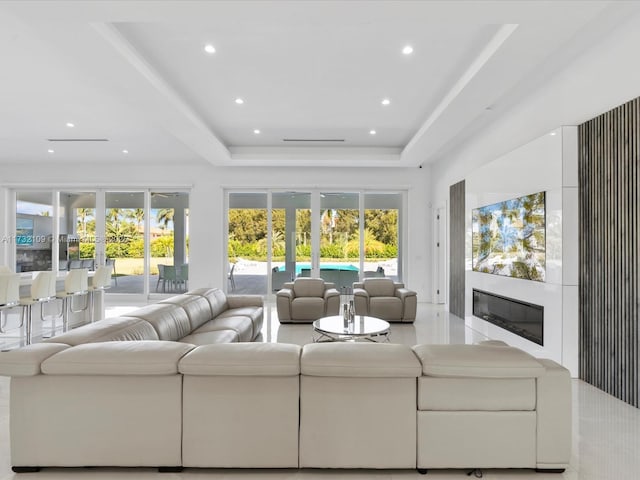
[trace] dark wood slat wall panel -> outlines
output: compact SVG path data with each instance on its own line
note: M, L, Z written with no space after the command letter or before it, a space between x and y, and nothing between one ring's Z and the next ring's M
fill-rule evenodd
M449 259L450 264L449 273L449 312L463 318L465 317L465 180L450 186L450 209L449 216L450 220Z
M640 318L640 97L579 126L579 228L580 268L579 272L580 318L580 378L632 405L640 408Z

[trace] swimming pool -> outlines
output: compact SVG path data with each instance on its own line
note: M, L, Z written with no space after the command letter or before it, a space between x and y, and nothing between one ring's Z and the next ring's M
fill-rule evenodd
M359 268L351 264L341 263L320 263L320 269L324 270L353 271L358 272ZM302 270L311 270L311 263L296 263L296 276L299 276Z

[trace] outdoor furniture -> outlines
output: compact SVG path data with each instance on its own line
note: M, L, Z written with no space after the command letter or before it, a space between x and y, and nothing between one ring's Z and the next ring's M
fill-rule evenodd
M155 290L157 293L160 284L162 281L162 290L164 293L165 289L165 265L163 264L159 264L157 265L158 271L158 279Z
M234 271L236 264L234 263L235 264L231 264L231 265L228 276L228 280L231 287L231 290L234 291L236 287L235 285L234 272Z
M281 290L277 292L277 312L280 323L302 322L308 323L326 316L338 315L340 304L340 294L332 283L328 283L319 278L298 278L291 282L286 282Z
M361 282L355 282L353 285L353 290L356 315L368 315L393 322L412 322L415 320L417 304L416 292L404 288L404 284L395 282L391 279L387 278L366 278Z
M83 268L82 264L82 260L70 260L68 266L69 270L78 269Z
M95 268L95 261L92 257L91 259L82 259L81 262L81 268L86 269L92 272Z
M117 287L117 277L115 265L115 259L109 258L108 257L105 261L105 265L107 266L111 266L112 270L111 275L111 279L112 277Z
M189 271L188 264L184 264L176 268L176 277L175 284L177 288L178 286L182 290L186 291L188 288L188 277Z
M285 282L291 282L293 279L293 274L285 270L280 270L279 267L273 267L272 272L272 291L277 291L283 288Z

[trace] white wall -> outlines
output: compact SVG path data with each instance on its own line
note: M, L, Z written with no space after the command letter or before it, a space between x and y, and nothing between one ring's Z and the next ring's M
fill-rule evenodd
M577 221L577 127L563 127L523 146L468 174L465 182L466 192L466 235L465 254L466 260L465 295L466 325L492 338L503 340L512 345L522 348L538 357L551 358L569 368L575 377L578 373L578 356L577 343L578 327L577 288L578 274L578 240L575 225ZM506 200L542 191L546 191L546 271L544 283L472 271L472 231L471 218L473 209ZM473 288L539 305L544 306L544 318L543 347L472 315Z
M620 24L609 36L584 52L578 54L573 61L567 62L565 69L553 78L541 79L541 85L508 111L501 112L499 103L494 110L501 115L495 120L491 120L491 112L487 116L488 126L475 138L444 154L432 167L431 199L434 205L448 204L449 186L463 180L474 171L494 160L563 125L577 125L640 95L640 68L637 62L628 60L637 56L637 47L640 43L640 31L638 18L634 16L629 18L626 24ZM578 329L568 328L562 332L566 355L573 356L571 349L578 350ZM564 235L572 235L577 239L578 222L577 217L570 219L565 216L565 221L573 221L573 226L565 224ZM573 201L567 196L564 201L576 203L565 207L577 209L577 197ZM568 358L564 363L569 365L574 374L577 367ZM577 304L577 289L565 292L565 299L575 292ZM508 183L512 178L504 178Z
M640 20L635 16L631 16L626 23L617 26L610 36L575 58L572 62L568 62L564 70L554 77L545 79L537 89L507 112L500 112L500 104L496 105L495 112L501 114L498 120L494 120L477 138L446 154L432 166L433 182L432 188L434 204L447 202L449 186L465 178L468 173L510 151L563 125L578 125L627 101L640 96L640 67L638 62L629 60L637 57L637 47L640 43ZM491 113L487 113L487 122L491 122Z
M201 162L177 166L157 165L151 168L126 165L74 165L0 166L0 177L3 186L38 186L54 188L94 188L191 186L190 213L190 288L205 286L226 287L226 261L223 257L224 241L224 188L283 188L288 189L325 188L407 190L408 196L406 217L409 230L405 255L407 264L405 279L407 285L418 292L420 301L431 301L431 212L428 186L431 182L429 168L394 169L384 168L219 168ZM4 193L0 187L0 207ZM0 215L5 216L6 209L1 209ZM5 223L3 217L0 227Z

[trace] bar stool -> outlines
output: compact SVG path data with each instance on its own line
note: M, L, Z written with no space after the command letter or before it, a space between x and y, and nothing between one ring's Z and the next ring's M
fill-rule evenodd
M27 345L31 344L32 326L32 314L33 306L37 304L41 305L41 320L44 321L44 304L56 299L56 272L50 271L42 271L37 273L31 284L30 297L26 297L20 298L20 305L24 307L26 337L25 341Z
M110 265L105 265L97 268L93 277L92 278L91 286L89 287L90 309L90 314L91 322L94 322L95 299L94 297L96 292L108 289L111 285L111 274L113 267Z
M64 286L64 291L56 292L56 298L62 300L62 310L63 332L68 331L69 319L71 313L79 313L87 310L90 303L89 299L88 278L88 269L83 268L69 271L65 277ZM79 296L85 296L85 300L84 307L80 309L74 310L73 305L73 299Z
M0 333L5 333L2 322L3 312L5 311L19 306L20 300L19 294L20 280L20 274L6 273L2 272L0 275ZM22 310L21 313L21 324L23 320Z

